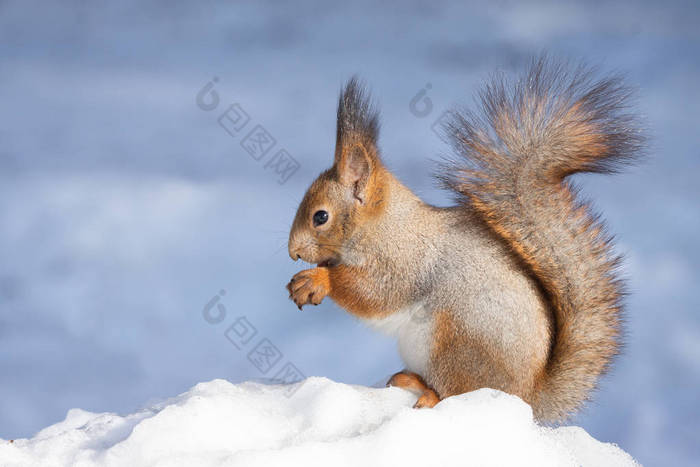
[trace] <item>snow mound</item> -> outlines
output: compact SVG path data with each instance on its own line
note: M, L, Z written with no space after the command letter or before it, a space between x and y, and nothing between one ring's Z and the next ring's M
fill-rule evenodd
M544 428L534 424L530 407L518 398L495 390L485 389L446 399L432 409L411 409L417 396L397 388L378 389L336 383L324 378L310 378L293 386L252 383L234 384L221 380L198 384L186 393L130 415L122 416L110 413L96 414L77 409L69 410L65 420L40 431L33 439L0 440L0 463L3 467L26 466L311 466L475 465L488 466L516 465L551 466L625 466L639 465L617 446L598 442L579 427Z

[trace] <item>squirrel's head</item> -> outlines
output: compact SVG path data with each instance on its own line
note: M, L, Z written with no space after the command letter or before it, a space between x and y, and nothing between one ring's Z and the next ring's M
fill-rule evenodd
M378 153L377 140L379 127L378 114L366 93L356 78L352 78L346 85L340 95L337 114L337 132L334 165L318 177L308 190L298 209L290 234L288 247L291 259L298 259L324 266L333 266L339 264L358 251L358 237L362 235L362 229L382 212L387 188L387 172L383 167Z

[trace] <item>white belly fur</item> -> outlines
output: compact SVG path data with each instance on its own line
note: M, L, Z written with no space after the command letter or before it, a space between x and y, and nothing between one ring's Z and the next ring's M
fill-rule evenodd
M365 323L371 327L397 339L399 353L408 370L425 377L430 354L432 327L433 321L422 303L417 303L400 310L384 318L378 319L363 319Z

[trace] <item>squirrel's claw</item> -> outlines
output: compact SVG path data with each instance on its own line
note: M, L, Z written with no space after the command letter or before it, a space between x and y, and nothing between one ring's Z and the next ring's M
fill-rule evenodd
M290 293L290 297L301 311L303 306L308 304L319 305L329 292L329 286L328 273L325 268L315 268L297 273L291 280L287 286L287 288Z

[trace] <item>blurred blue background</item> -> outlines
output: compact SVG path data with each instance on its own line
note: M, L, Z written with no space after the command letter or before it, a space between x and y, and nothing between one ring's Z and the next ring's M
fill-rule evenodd
M301 265L292 263L285 250L288 228L307 185L331 163L335 134L335 104L340 84L356 71L370 84L383 112L381 145L387 166L428 202L444 205L450 200L432 181L433 161L447 150L430 128L442 111L455 102L469 103L481 83L495 70L518 71L539 51L627 73L628 81L639 89L638 107L652 133L650 156L646 164L615 178L584 177L579 180L619 237L619 250L627 255L625 272L630 281L626 350L587 409L573 421L601 440L615 442L648 465L690 465L699 458L700 317L699 180L700 62L700 6L697 2L517 2L505 0L470 3L415 1L398 4L327 2L224 4L201 2L0 2L0 438L28 437L44 426L59 421L72 406L94 411L130 412L153 399L174 395L201 381L224 377L237 382L271 376L288 360L306 375L321 375L349 383L374 385L402 367L392 341L365 328L331 302L298 312L283 287ZM246 132L260 123L278 143L265 158L257 162L239 145ZM249 347L266 336L285 357L265 376L246 357ZM247 349L237 350L223 334L242 315L259 331ZM229 135L216 120L234 102L252 119L241 134ZM284 185L266 161L282 147L301 164ZM224 322L211 325L203 319L202 307L223 288ZM196 105L196 94L216 76L217 109L205 112ZM412 98L425 89L434 107L425 116L408 108Z

